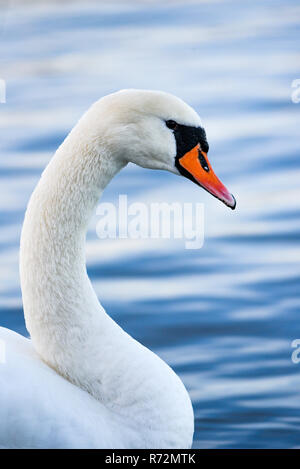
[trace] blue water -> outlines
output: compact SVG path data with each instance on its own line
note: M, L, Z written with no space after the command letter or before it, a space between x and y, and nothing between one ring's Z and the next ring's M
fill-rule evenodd
M0 77L7 81L7 103L0 105L0 224L0 324L26 335L18 276L18 255L20 231L27 201L43 169L66 134L90 104L101 96L121 88L151 88L172 92L190 103L202 115L210 145L210 159L217 173L238 200L237 210L232 211L188 180L162 172L153 172L130 165L117 176L107 189L103 200L117 203L119 193L128 195L130 201L203 202L205 206L205 241L202 250L186 250L183 240L99 240L96 235L97 216L91 221L87 245L88 269L96 291L106 309L123 328L166 360L182 378L192 398L196 420L194 448L300 448L300 366L291 361L291 342L300 337L300 134L300 105L291 101L292 81L300 77L300 5L296 0L268 1L244 1L202 2L120 3L42 5L0 4Z

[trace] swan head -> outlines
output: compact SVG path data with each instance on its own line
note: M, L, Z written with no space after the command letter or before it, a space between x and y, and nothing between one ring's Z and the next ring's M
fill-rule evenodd
M166 170L189 179L203 188L231 208L235 208L236 202L233 196L216 176L207 157L209 147L201 120L196 111L180 99L170 94L161 91L139 90L132 89L120 91L107 96L98 101L107 117L105 125L108 132L107 139L114 145L114 153L127 162L132 162L144 168Z

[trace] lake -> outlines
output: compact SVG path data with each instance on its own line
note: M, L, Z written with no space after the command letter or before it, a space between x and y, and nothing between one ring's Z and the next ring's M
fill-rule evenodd
M95 230L100 217L95 215L90 225L87 242L88 271L97 294L109 314L129 333L164 359L182 379L192 398L195 414L194 448L300 448L300 365L292 362L292 341L300 338L300 108L292 82L300 77L300 4L296 1L232 1L143 2L119 2L42 4L0 3L0 78L6 81L6 103L0 104L1 139L0 144L0 324L26 335L18 273L19 238L26 205L42 171L58 146L85 110L99 97L122 88L144 88L164 90L179 96L193 106L202 117L210 146L209 158L217 174L237 199L237 209L232 211L188 180L160 171L150 171L129 164L108 186L102 201L117 204L120 193L128 196L128 203L175 202L204 204L204 243L202 249L186 249L183 239L99 239Z

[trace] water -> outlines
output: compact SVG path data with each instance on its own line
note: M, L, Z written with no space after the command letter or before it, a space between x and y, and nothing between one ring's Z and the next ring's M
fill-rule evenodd
M291 362L291 341L300 337L299 307L300 159L300 106L291 101L292 81L300 77L299 30L300 7L297 1L283 1L168 2L161 6L155 3L113 3L46 5L1 5L0 77L7 81L7 104L0 104L0 170L1 186L0 209L0 323L25 335L18 271L19 236L26 204L43 168L66 134L90 104L101 96L118 89L131 87L161 89L178 95L194 106L203 118L210 145L210 158L217 173L237 198L237 210L233 212L192 183L163 172L153 172L130 165L117 176L107 189L103 200L117 203L119 193L128 195L130 201L205 202L205 244L201 250L186 250L182 240L99 240L96 235L96 217L91 221L87 246L88 270L98 295L106 309L123 328L166 360L182 378L192 397L196 417L195 448L279 448L300 447L300 366Z

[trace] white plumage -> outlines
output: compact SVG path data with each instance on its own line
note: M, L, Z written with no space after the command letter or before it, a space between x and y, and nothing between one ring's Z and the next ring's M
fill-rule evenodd
M26 214L21 239L20 270L25 319L31 340L6 329L0 328L0 339L6 343L6 362L0 364L0 447L61 448L183 448L191 446L194 426L191 402L182 382L162 360L128 335L107 315L99 303L86 273L85 260L85 235L89 219L105 187L118 171L131 161L144 167L167 170L179 174L174 165L176 146L174 137L165 124L166 120L173 119L185 125L200 126L200 120L196 112L178 98L161 92L127 90L110 95L96 102L81 119L60 147L44 172L30 200Z

